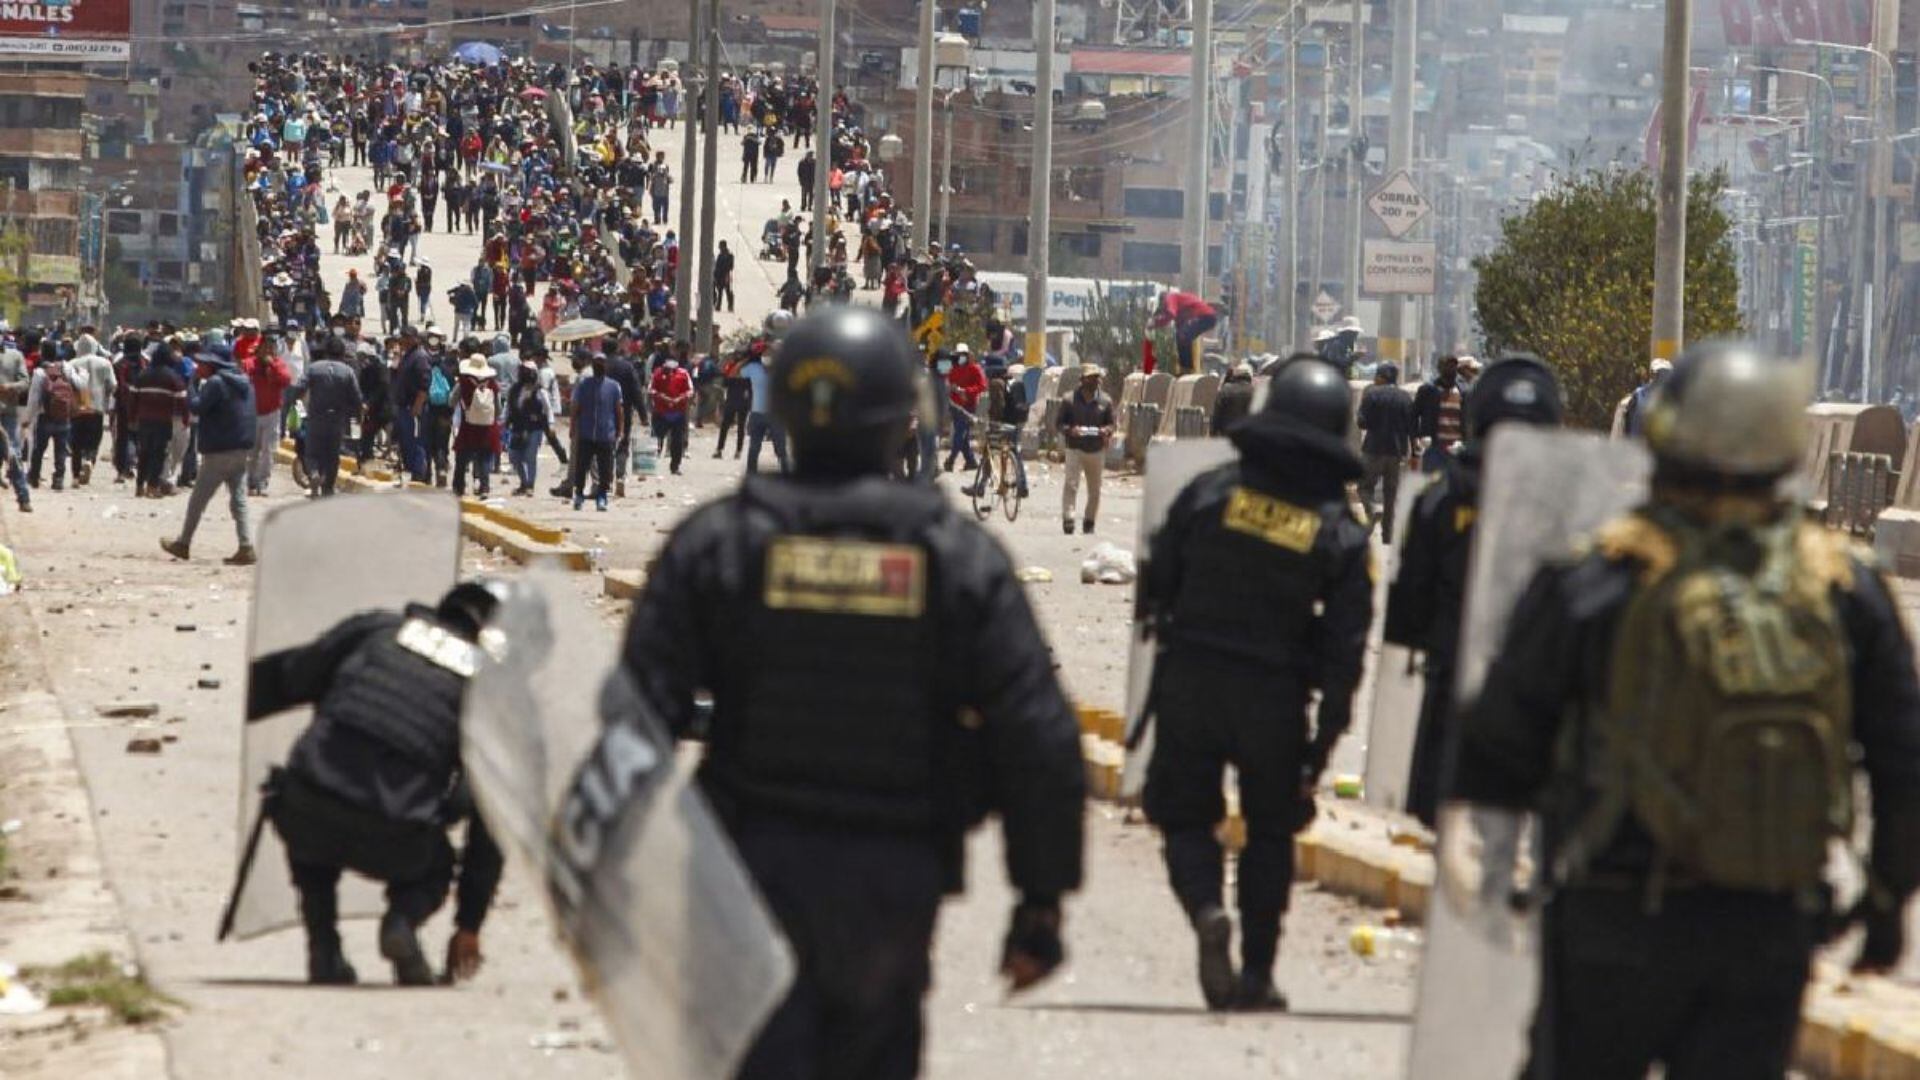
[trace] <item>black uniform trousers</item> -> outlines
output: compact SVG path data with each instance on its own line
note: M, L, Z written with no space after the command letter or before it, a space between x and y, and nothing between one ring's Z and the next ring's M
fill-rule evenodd
M1668 888L1652 912L1644 886L1624 885L1618 888L1580 887L1559 892L1545 910L1541 999L1533 1028L1528 1080L1641 1080L1654 1062L1664 1062L1667 1080L1707 1078L1778 1078L1786 1074L1817 937L1815 920L1786 897L1697 888Z
M305 432L306 451L305 462L311 486L322 495L331 495L335 493L342 451L346 437L345 423L326 423L310 421Z
M725 447L730 430L734 436L734 451L736 458L740 455L744 446L749 408L745 405L723 405L719 423L719 436L715 456L719 456Z
M293 881L301 896L302 916L310 938L337 940L337 884L345 869L385 882L389 908L404 915L415 927L426 921L445 901L452 881L456 857L444 829L413 822L397 821L339 800L293 772L276 773L276 787L268 802L270 819L285 845Z
M1224 853L1214 831L1225 816L1224 768L1231 763L1237 770L1241 812L1248 834L1239 862L1237 906L1241 917L1243 970L1270 973L1277 951L1281 920L1287 908L1294 871L1293 837L1301 812L1299 792L1305 737L1306 691L1298 677L1178 648L1163 652L1156 663L1154 695L1155 743L1143 798L1148 817L1162 830L1171 885L1190 918L1205 906L1223 904Z
M1453 688L1453 664L1435 662L1430 654L1425 668L1423 689L1412 754L1406 800L1406 811L1431 829L1436 825L1438 806L1449 768L1448 758L1453 712L1450 702Z
M732 830L742 857L796 954L798 968L793 988L765 1026L738 1073L741 1080L905 1080L919 1073L923 1033L922 1000L931 982L929 953L947 873L937 844L926 835L861 832L837 827L764 820L739 824Z

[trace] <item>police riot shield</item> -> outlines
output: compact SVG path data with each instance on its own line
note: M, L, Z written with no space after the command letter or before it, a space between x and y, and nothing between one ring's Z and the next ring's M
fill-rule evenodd
M444 494L390 493L311 501L275 509L261 525L248 648L250 661L310 643L348 617L372 610L397 610L409 603L435 604L457 581L460 538L458 501ZM239 810L239 866L219 936L246 939L299 924L297 892L292 885L282 843L260 814L261 788L271 770L284 764L292 745L306 727L312 710L302 706L243 723ZM378 916L385 908L380 892L369 883L350 877L340 891L340 915L344 918Z
M1236 458L1236 450L1226 439L1213 439L1153 443L1148 451L1137 542L1134 618L1130 643L1128 678L1126 756L1120 791L1124 798L1137 797L1143 788L1153 745L1148 698L1157 648L1142 600L1150 569L1152 541L1160 529L1175 498L1196 476Z
M1382 552L1383 569L1375 588L1373 623L1369 638L1371 667L1365 687L1368 723L1364 762L1364 800L1370 805L1398 812L1405 808L1425 681L1419 652L1382 639L1388 594L1403 550L1414 503L1426 485L1419 474L1404 477L1395 502L1393 543Z
M463 768L488 827L542 885L561 936L624 1056L630 1075L643 1078L719 1078L732 1076L765 1021L786 995L796 967L789 948L660 720L644 705L609 636L563 576L538 570L514 585L482 640L487 660L469 686L462 722Z
M1525 877L1540 861L1532 848L1530 825L1520 814L1455 803L1441 808L1436 873L1408 1070L1413 1080L1463 1080L1516 1075L1522 1066L1538 985L1537 917L1518 897L1524 895ZM1457 701L1473 700L1501 643L1514 604L1539 568L1548 561L1570 555L1582 537L1645 499L1651 460L1639 442L1610 441L1597 435L1510 425L1493 432L1482 480L1479 513L1470 560L1457 680Z

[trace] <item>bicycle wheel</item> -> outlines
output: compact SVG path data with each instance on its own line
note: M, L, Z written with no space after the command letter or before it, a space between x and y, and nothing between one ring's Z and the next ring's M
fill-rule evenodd
M1018 474L1017 465L1010 454L1004 456L1001 465L1001 506L1006 520L1011 523L1017 519L1022 499L1017 481Z
M990 465L989 458L983 455L976 470L973 487L969 491L972 507L978 519L984 520L991 515L994 493L989 486L989 475Z

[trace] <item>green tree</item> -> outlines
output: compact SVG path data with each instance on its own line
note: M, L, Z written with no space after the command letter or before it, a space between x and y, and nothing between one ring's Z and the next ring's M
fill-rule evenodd
M1151 340L1161 370L1174 371L1177 352L1172 328L1149 329L1148 324L1154 313L1156 302L1137 292L1128 292L1116 296L1104 289L1097 289L1085 318L1075 329L1075 352L1082 363L1098 363L1107 370L1107 386L1118 387L1125 376L1139 368L1145 341Z
M1560 376L1571 425L1605 429L1619 400L1642 379L1649 352L1654 275L1655 203L1653 177L1647 171L1591 170L1569 175L1521 211L1502 220L1500 244L1489 254L1475 258L1477 318L1488 356L1522 350L1537 354ZM1726 175L1719 171L1693 176L1688 186L1687 259L1684 295L1686 335L1693 340L1740 334L1737 268L1730 238L1731 222L1720 206Z

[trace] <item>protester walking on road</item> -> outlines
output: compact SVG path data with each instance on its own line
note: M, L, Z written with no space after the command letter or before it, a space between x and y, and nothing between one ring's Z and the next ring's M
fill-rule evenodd
M688 437L688 412L694 395L691 379L678 360L670 358L654 372L650 386L652 419L657 453L663 448L669 456L671 473L679 475Z
M1065 475L1063 487L1063 532L1072 535L1079 486L1084 477L1088 491L1081 527L1083 534L1093 534L1098 515L1107 444L1115 428L1113 403L1101 388L1103 369L1094 363L1081 367L1080 384L1062 404L1057 421L1065 446Z
M520 364L515 380L507 396L506 425L509 438L509 455L517 483L512 495L526 497L533 495L537 478L537 464L542 441L554 439L551 427L553 419L548 402L539 385L539 365L528 360ZM559 459L565 464L566 458L563 453Z
M1369 527L1381 525L1383 542L1393 544L1397 495L1402 469L1410 454L1413 425L1412 400L1398 384L1398 368L1390 362L1382 362L1376 367L1374 384L1363 393L1357 412L1357 426L1363 431L1362 448L1363 469L1358 491L1367 510ZM1378 487L1379 499L1374 497Z
M160 547L178 560L189 559L192 541L207 504L219 487L227 487L239 548L225 562L241 567L255 562L246 486L256 431L253 385L233 361L225 345L206 346L196 357L200 385L190 400L190 409L199 420L200 466L190 496L181 530L177 538L160 540Z
M157 498L172 492L166 476L171 441L174 437L175 415L187 396L187 383L180 373L178 357L167 343L159 342L134 381L133 417L136 427L136 497Z
M984 372L973 358L970 346L963 342L955 347L952 367L947 374L948 402L952 425L949 449L944 466L946 471L952 472L957 457L962 457L969 473L978 467L972 444L974 412L980 397L988 388Z
M288 395L289 400L305 400L307 411L305 425L305 463L310 496L330 496L334 494L349 423L360 415L363 400L357 375L345 361L345 345L339 338L330 338L322 346L322 354L307 367Z
M623 397L620 385L607 376L607 356L597 353L590 360L589 373L574 384L572 395L572 421L576 444L570 482L573 510L582 508L588 471L592 471L595 486L593 496L597 511L606 512L613 471L613 457L619 437Z

